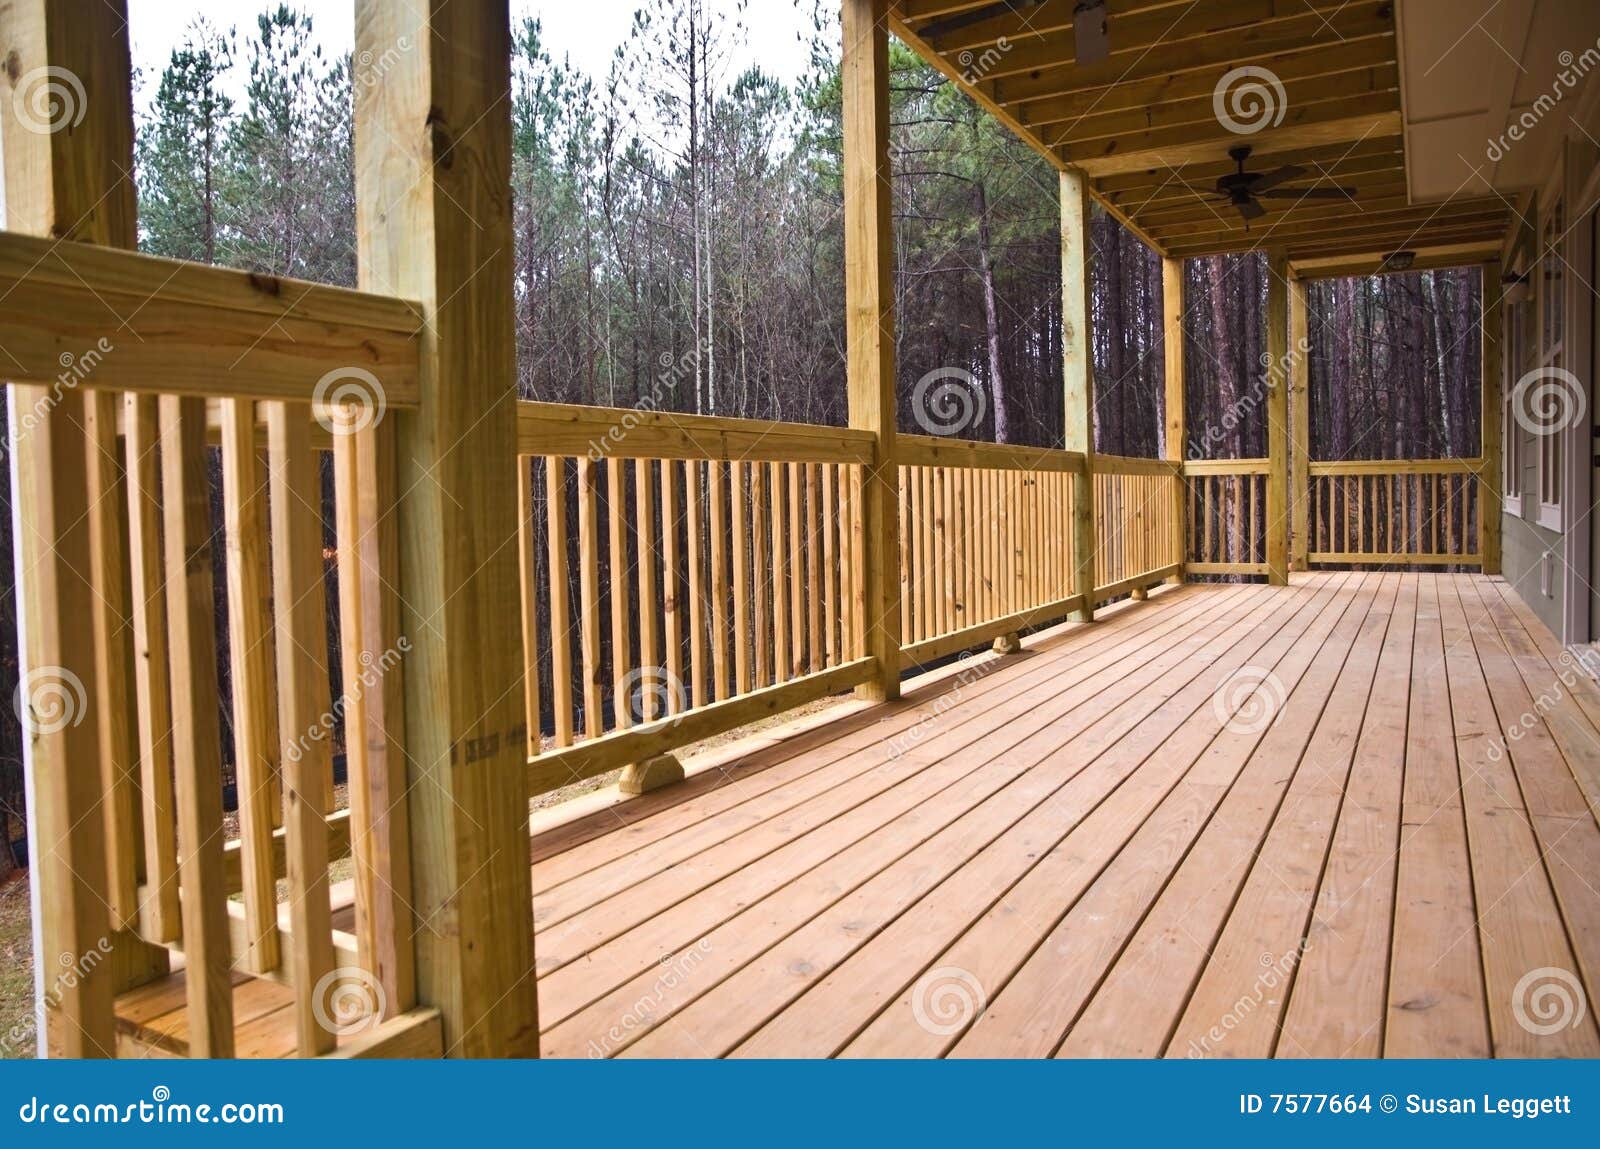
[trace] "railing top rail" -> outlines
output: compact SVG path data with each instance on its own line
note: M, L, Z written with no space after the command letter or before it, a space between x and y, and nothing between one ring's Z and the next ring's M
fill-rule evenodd
M972 441L926 435L900 434L896 436L896 458L900 464L912 466L943 466L982 469L1067 472L1081 472L1084 468L1083 453L1050 448L1042 448Z
M1483 461L1480 457L1428 459L1311 461L1308 465L1309 473L1314 476L1429 475L1452 474L1476 474L1483 469Z
M1269 474L1271 467L1271 460L1264 458L1244 459L1187 460L1183 464L1183 474L1188 475L1240 475Z
M876 437L869 432L846 428L716 416L690 415L640 409L522 401L518 403L518 454L526 456L649 459L694 459L872 464Z
M1096 473L1123 475L1177 476L1183 472L1182 464L1169 460L1096 453L1093 457L1093 468Z

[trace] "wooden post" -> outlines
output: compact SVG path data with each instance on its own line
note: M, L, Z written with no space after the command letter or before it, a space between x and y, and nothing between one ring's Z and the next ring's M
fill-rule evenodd
M1288 581L1288 539L1289 517L1288 494L1288 386L1286 372L1288 357L1288 302L1289 290L1287 261L1282 250L1274 250L1268 256L1267 335L1268 366L1265 375L1269 471L1267 479L1266 512L1266 556L1269 584L1286 585Z
M1163 258L1163 330L1166 426L1165 431L1165 458L1181 466L1186 457L1186 389L1183 318L1185 309L1184 286L1184 263L1182 259ZM1187 557L1186 521L1187 483L1180 471L1174 482L1175 494L1171 518L1172 550L1178 562L1183 563ZM1181 570L1171 581L1182 583L1184 576Z
M1297 571L1308 571L1309 535L1309 350L1306 282L1298 277L1290 280L1288 302L1289 376L1291 431L1291 482L1290 495L1292 506L1291 544L1291 567Z
M111 762L102 761L102 736L127 738L127 726L110 724L108 709L127 700L101 696L97 662L119 677L127 665L125 632L108 613L124 609L126 589L116 551L90 541L119 539L124 509L107 486L115 483L115 463L101 458L90 470L89 411L95 408L103 444L110 404L91 405L84 392L13 384L7 397L12 433L13 498L20 527L16 534L25 766L29 778L31 867L40 911L35 933L36 985L44 1028L39 1045L50 1057L114 1056L114 983L129 984L164 969L164 957L142 956L143 946L112 927L129 922L126 880L114 888L108 871L107 838L123 864L131 865L130 820L107 826L106 811L132 816L136 807L104 792L104 782L130 780L130 747L108 745ZM116 0L88 9L65 0L17 0L0 6L0 57L7 61L0 112L5 170L6 228L28 234L131 247L136 241L129 53L125 4ZM101 775L106 764L123 771L116 779ZM118 337L108 316L107 338Z
M1483 573L1497 575L1501 573L1501 531L1503 508L1502 454L1504 432L1502 402L1503 383L1502 324L1503 320L1501 270L1500 261L1489 261L1482 266L1481 379L1481 445L1478 490L1479 541Z
M1094 392L1090 316L1090 231L1091 209L1087 178L1079 169L1067 168L1060 173L1061 241L1063 301L1062 332L1064 363L1064 449L1084 454L1084 470L1072 479L1072 593L1083 595L1083 606L1071 616L1077 621L1092 621L1094 614L1095 553L1096 547L1093 493L1094 417Z
M515 387L510 180L510 26L506 0L357 0L356 58L383 62L381 82L356 84L356 174L360 283L366 289L416 299L423 307L421 398L418 410L392 413L397 441L401 628L410 648L405 657L405 722L417 999L441 1010L448 1055L515 1057L538 1053L527 832L528 789L519 634L503 622L518 615Z
M877 701L898 698L901 642L898 519L898 464L896 456L896 392L889 100L888 91L887 0L845 0L842 15L843 46L842 55L844 182L848 399L850 426L875 433L878 447L872 466L864 469L860 512L865 546L855 594L864 628L866 654L877 661L877 673L857 690L862 697Z

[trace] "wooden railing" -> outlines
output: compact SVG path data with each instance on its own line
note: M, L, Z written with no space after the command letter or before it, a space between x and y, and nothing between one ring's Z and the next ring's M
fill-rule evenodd
M902 664L921 664L1020 630L1060 619L1083 606L1082 591L1071 584L1072 484L1083 481L1084 457L1072 452L977 443L923 436L898 436Z
M1269 463L1266 459L1191 461L1182 464L1186 487L1187 547L1185 571L1197 575L1264 575L1268 572L1266 504Z
M1310 462L1308 561L1312 564L1480 565L1481 561L1479 459L1446 459L1438 460Z
M1098 604L1181 572L1183 487L1179 464L1163 461L1096 454L1093 464L1096 560L1094 596Z
M863 682L872 666L862 653L860 514L862 468L872 461L874 436L844 429L524 402L519 411L523 648L532 793L539 793L652 756Z
M394 585L392 519L369 498L364 509L357 492L393 490L378 480L370 412L297 403L95 392L89 393L96 666L85 694L99 707L109 895L114 924L154 949L182 951L189 990L188 1052L223 1057L234 1052L234 970L294 987L297 1042L302 1055L330 1052L342 1025L378 1023L340 1011L359 1000L370 1013L391 1016L412 1006L411 954L398 930L408 930L405 788L387 773L399 769L375 710L396 686L408 644L397 634L381 645L384 587ZM334 451L342 699L332 701L320 446ZM329 884L330 858L352 856L356 906L355 932L333 929ZM336 800L333 750L336 733L347 742L347 798ZM218 695L219 651L228 669L231 705ZM231 766L235 809L226 809L223 780ZM212 443L220 443L220 493L213 481Z

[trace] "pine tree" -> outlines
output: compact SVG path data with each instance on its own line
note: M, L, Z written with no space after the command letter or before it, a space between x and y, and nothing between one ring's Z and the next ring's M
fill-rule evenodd
M218 261L221 223L223 145L232 122L233 102L222 89L223 78L233 63L234 30L221 31L202 19L196 21L162 73L153 109L138 134L137 164L142 248L157 255L213 263Z

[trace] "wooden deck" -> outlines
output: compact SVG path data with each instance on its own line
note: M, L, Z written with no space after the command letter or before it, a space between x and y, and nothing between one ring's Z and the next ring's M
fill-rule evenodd
M1500 579L1466 575L1321 573L1296 576L1292 587L1184 585L1038 638L1020 656L978 658L917 682L904 700L773 740L668 790L598 810L535 835L532 845L540 1015L545 1056L1593 1056L1600 1053L1593 1009L1562 1011L1560 992L1581 1001L1600 973L1600 695Z

